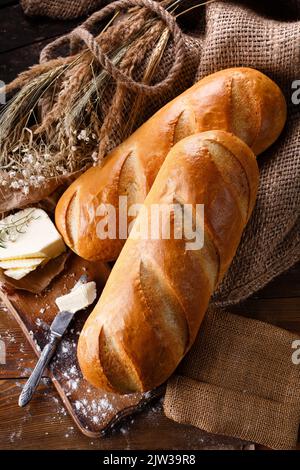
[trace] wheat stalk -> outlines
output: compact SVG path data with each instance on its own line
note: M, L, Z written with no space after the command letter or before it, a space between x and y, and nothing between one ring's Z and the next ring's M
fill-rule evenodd
M8 177L0 181L0 186L9 184L10 188L22 190L26 195L30 188L38 186L46 179L67 174L97 162L98 139L109 132L109 125L100 115L103 93L109 83L110 77L95 61L90 51L86 49L74 56L62 59L55 59L45 64L35 66L22 74L6 87L7 91L23 87L0 113L0 170L4 171ZM149 85L161 61L171 35L161 21L149 16L149 12L134 6L130 11L128 21L120 21L117 27L110 28L118 13L110 20L97 37L102 47L109 55L113 63L130 75L146 54L147 47L151 42L147 38L155 38L155 44L146 64L142 80ZM177 17L214 0L209 0L179 12L179 8L184 7L185 0L162 0L162 5ZM133 101L127 124L124 128L124 135L130 134L137 120L138 111L144 98L138 94ZM111 104L111 111L119 109L122 99L120 93ZM42 114L42 121L38 113L38 105L44 101L47 105L47 113ZM127 37L122 45L118 45L122 34ZM116 94L121 92L117 85Z

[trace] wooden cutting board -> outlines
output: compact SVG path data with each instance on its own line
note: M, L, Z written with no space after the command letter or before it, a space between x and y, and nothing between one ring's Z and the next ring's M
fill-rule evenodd
M78 365L76 352L78 339L81 329L93 306L83 312L78 312L61 342L49 367L49 374L65 406L79 429L86 435L93 438L103 436L123 418L137 411L155 397L161 394L161 390L143 394L133 394L122 396L103 392L88 384L83 378ZM64 271L40 294L34 294L19 290L7 290L3 284L0 290L0 295L4 303L17 321L38 357L41 350L47 342L49 327L58 311L55 301L57 297L66 293L73 287L81 275L85 274L89 281L94 280L97 285L97 292L99 296L104 286L110 271L109 267L102 263L92 263L84 260L72 254L67 260Z

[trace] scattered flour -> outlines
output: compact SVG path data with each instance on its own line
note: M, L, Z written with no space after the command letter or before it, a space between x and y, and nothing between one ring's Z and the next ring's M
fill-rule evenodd
M3 335L0 335L0 339L1 339L5 340L6 344L7 342L10 343L16 343L16 338L11 334L9 330L6 330Z

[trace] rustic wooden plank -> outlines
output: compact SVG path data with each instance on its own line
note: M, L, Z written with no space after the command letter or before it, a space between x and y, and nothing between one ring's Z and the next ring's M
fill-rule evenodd
M229 310L235 313L276 325L283 328L300 333L300 297L296 298L268 299L250 299L245 301L237 306L231 307Z
M53 39L47 39L47 40L35 43L31 45L22 48L15 52L8 52L0 54L0 80L6 83L10 82L21 72L25 70L31 66L39 62L39 57L41 50Z
M300 262L295 265L286 272L277 277L261 290L254 294L252 298L279 298L290 297L288 298L296 297L300 297Z
M0 31L1 36L0 49L0 53L14 50L21 47L32 44L34 42L40 42L58 35L64 34L76 26L81 20L62 21L56 20L52 20L48 18L32 18L24 15L23 11L20 5L18 3L17 5L9 6L1 10Z
M48 379L44 379L32 401L25 409L20 409L17 404L17 400L24 381L6 380L0 380L0 446L2 450L9 449L99 449L107 450L112 449L124 449L128 450L143 449L240 449L245 445L236 439L210 435L194 427L181 425L169 420L163 415L160 403L155 404L140 414L135 416L121 426L120 430L115 430L109 437L98 439L91 439L79 433L57 397L52 385Z
M0 365L0 378L7 378L28 377L30 374L36 362L36 357L31 347L25 338L23 333L17 323L7 311L1 308L0 313L0 339L5 342L6 350L6 365Z
M0 9L4 8L5 7L18 4L18 1L16 0L0 0Z
M0 9L4 9L3 8L8 6L11 5L15 5L19 2L16 0L0 0Z
M131 415L136 409L149 400L151 396L144 396L140 394L134 394L130 396L108 395L104 392L93 387L83 380L77 360L76 347L79 333L90 310L89 308L75 315L71 325L57 349L55 357L51 363L51 377L55 386L65 405L77 425L83 433L91 437L97 436L108 427L112 419L118 420L125 415ZM47 336L49 326L57 313L57 307L54 302L58 296L68 292L83 274L90 280L95 280L99 296L106 281L110 271L105 264L98 262L92 263L84 260L74 255L69 255L64 271L61 275L52 281L51 286L42 293L37 295L22 291L14 292L2 290L1 296L10 313L14 316L32 347L37 354L39 348L43 348L48 340Z

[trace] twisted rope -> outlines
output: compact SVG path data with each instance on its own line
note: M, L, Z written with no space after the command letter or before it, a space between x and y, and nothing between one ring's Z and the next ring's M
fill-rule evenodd
M70 45L73 41L81 40L88 48L111 77L131 90L138 92L142 92L147 95L156 94L169 88L177 76L184 62L185 55L183 34L176 22L176 19L156 1L152 0L119 0L108 5L92 15L80 26L67 35L63 36L44 48L41 55L40 61L43 62L48 60L52 56L55 49L67 43ZM104 53L95 38L89 30L93 25L118 10L125 9L134 6L144 7L157 15L166 25L172 34L174 43L174 61L166 77L160 82L154 85L148 85L142 82L138 82L124 73L114 65L106 53Z

